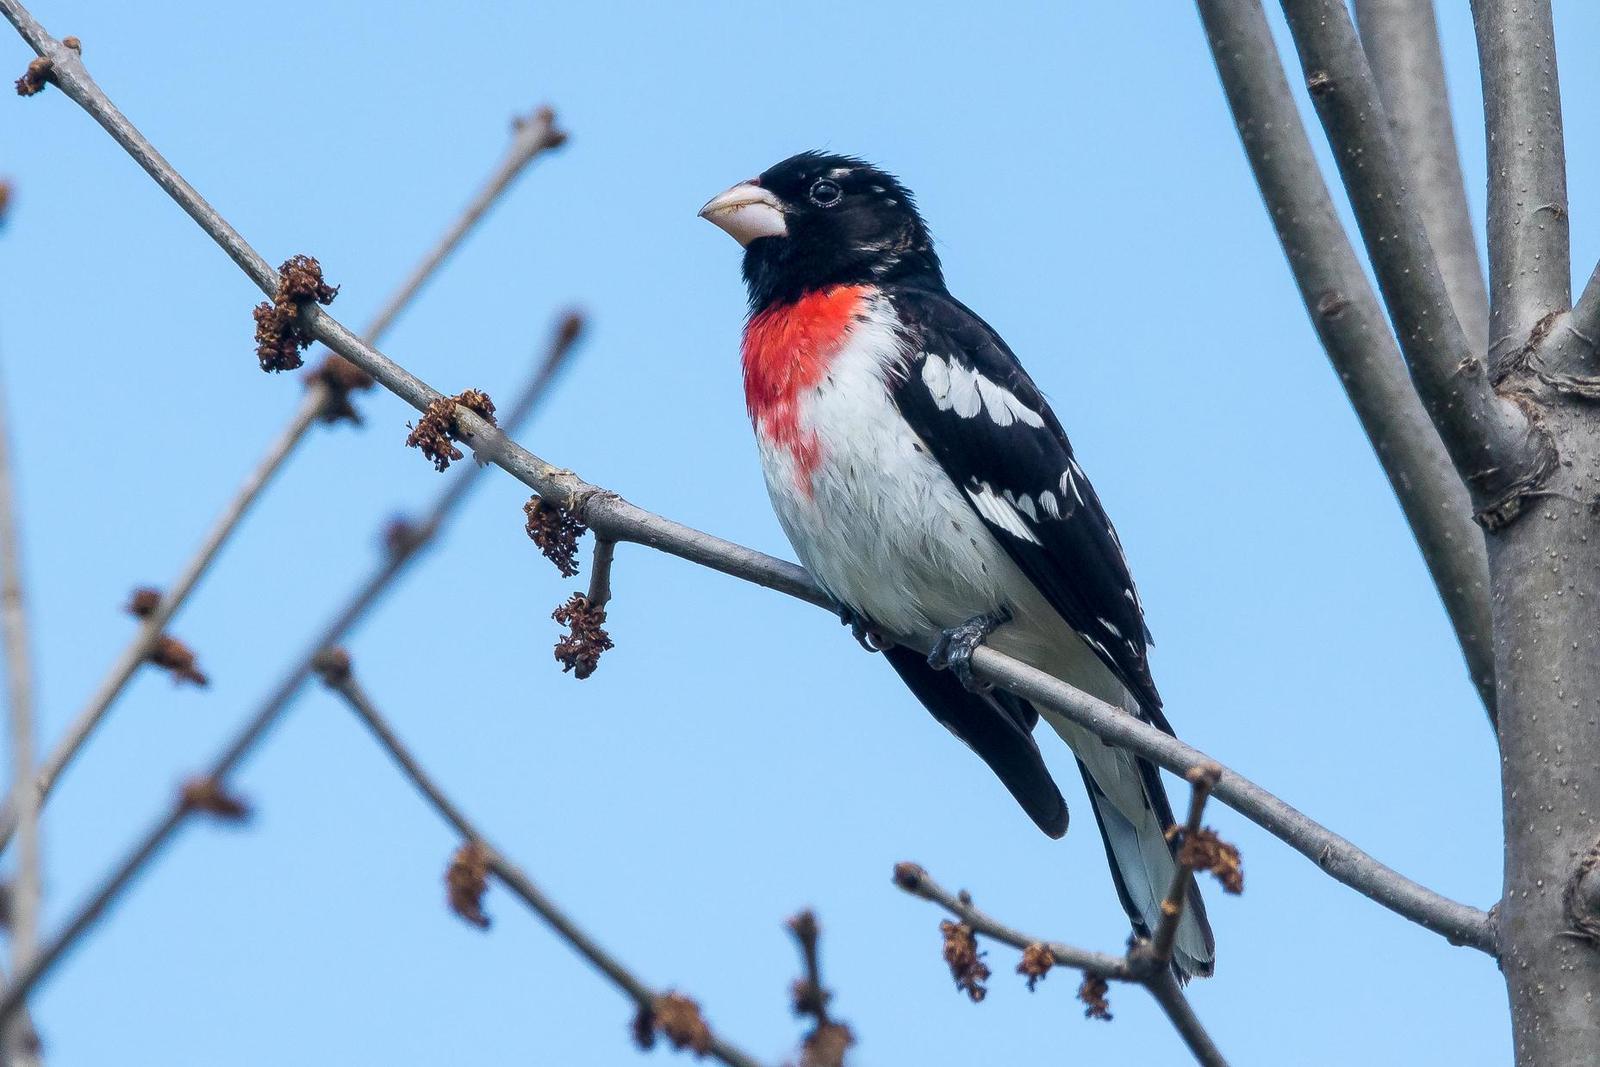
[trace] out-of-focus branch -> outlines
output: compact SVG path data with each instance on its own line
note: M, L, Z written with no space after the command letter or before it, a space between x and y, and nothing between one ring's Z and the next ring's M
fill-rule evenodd
M1199 0L1198 7L1224 90L1254 176L1313 325L1399 501L1449 615L1472 678L1493 722L1495 697L1486 551L1482 530L1471 519L1473 503L1416 390L1380 306L1335 209L1281 65L1275 43L1259 0Z
M347 656L342 662L343 670L324 673L325 682L357 715L400 770L421 795L461 837L487 851L487 866L500 882L554 930L558 936L630 998L640 1012L654 1013L664 994L650 987L577 925L574 920L541 891L526 873L497 849L418 762L368 696L349 669ZM756 1059L712 1033L707 1052L728 1067L756 1067Z
M1459 473L1472 494L1479 521L1491 530L1506 527L1520 515L1556 464L1553 446L1516 404L1496 394L1480 355L1473 349L1454 312L1420 214L1406 186L1401 161L1369 67L1344 0L1282 0L1313 101L1329 141L1413 381Z
M204 540L129 643L34 777L37 802L42 804L67 766L71 763L155 647L171 618L179 611L269 483L318 421L347 408L346 392L325 375L311 379L305 397L288 424L236 492ZM556 126L552 110L542 106L529 117L516 121L513 141L504 158L458 218L369 322L363 335L375 345L519 174L544 151L560 146L568 136ZM17 823L14 798L0 813L0 850L6 846Z
M719 572L787 594L832 611L832 603L801 567L649 512L534 455L471 410L457 406L455 421L479 457L493 462L543 498L575 512L598 538L642 544ZM1312 859L1330 875L1400 915L1454 941L1494 954L1493 936L1487 913L1447 899L1399 874L1255 784L1225 769L1214 796ZM75 53L50 38L15 0L0 0L0 8L37 50L69 57L56 70L57 83L66 95L90 112L266 293L277 291L278 275L156 152L88 77ZM988 647L978 647L971 662L979 675L1060 713L1104 739L1179 773L1200 763L1217 761L1120 709ZM443 395L355 335L314 303L302 311L317 339L364 370L383 387L423 412Z
M408 565L428 548L484 469L471 462L443 488L422 520L389 533L385 558L344 603L199 780L222 790L230 773L252 751L296 697L324 649L338 645L389 590ZM197 809L186 793L154 824L59 931L0 992L0 1026L10 1019L35 985L83 936L138 875L161 851ZM566 360L581 333L581 319L569 312L562 320L556 334L538 368L511 407L505 426L512 432L530 414Z
M18 849L15 876L9 890L9 919L13 971L24 969L37 951L42 895L42 860L39 836L38 801L30 786L33 766L36 710L30 628L22 569L18 509L8 404L4 391L0 389L0 633L3 637L7 688L9 746L12 766L11 799L18 814ZM0 1049L5 1063L14 1066L37 1062L38 1038L27 1012L20 1012L0 1029Z
M1408 187L1421 215L1452 305L1474 352L1488 352L1488 297L1473 231L1448 96L1433 0L1355 0L1354 6L1359 34L1391 125Z
M1133 947L1127 955L1113 955L1032 937L1002 923L977 908L966 893L953 894L936 882L920 865L904 862L895 865L893 879L896 885L908 893L937 904L976 934L1024 951L1032 978L1042 977L1049 967L1038 962L1041 956L1058 965L1078 970L1094 978L1136 984L1148 989L1198 1062L1209 1067L1226 1067L1226 1061L1192 1011L1168 968L1149 951L1149 945ZM1098 1004L1090 1004L1095 1014L1108 1019L1102 997L1097 997Z
M1562 110L1551 8L1549 0L1472 0L1482 80L1488 159L1488 238L1491 303L1490 352L1504 358L1522 347L1545 316L1568 309L1571 290L1570 239Z
M1169 962L1193 876L1193 868L1180 861L1167 894L1161 905L1162 919L1151 939L1151 952L1157 960L1163 963ZM1215 763L1191 769L1186 775L1191 784L1191 801L1187 819L1181 828L1175 826L1170 832L1182 834L1180 840L1191 841L1198 837L1202 829L1201 822L1205 805L1211 791L1221 776L1221 769Z
M532 161L545 151L559 147L568 140L568 134L557 127L552 109L544 105L528 116L514 120L513 140L501 162L451 226L374 316L364 336L374 344L386 333L390 325L409 304L512 183Z

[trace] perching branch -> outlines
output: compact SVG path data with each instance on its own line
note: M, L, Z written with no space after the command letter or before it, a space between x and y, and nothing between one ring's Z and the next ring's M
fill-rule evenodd
M34 779L34 797L41 806L48 798L57 780L77 755L155 647L167 625L190 596L257 499L317 423L339 413L350 413L345 389L327 373L311 377L305 397L286 426L241 485L190 560L144 620L137 635L123 651L36 774L24 777ZM513 141L505 157L459 217L373 317L363 335L375 345L511 183L540 153L563 144L567 135L556 127L552 110L545 106L516 123ZM0 812L0 851L6 847L17 824L14 797Z
M343 699L418 792L463 839L487 850L487 866L499 881L553 929L557 935L629 997L641 1012L653 1012L664 996L632 973L626 966L601 947L535 885L523 870L506 858L468 818L418 762L355 679L345 658L342 670L324 676L329 687ZM708 1053L730 1067L756 1067L756 1059L712 1033Z
M702 532L640 508L536 456L471 411L457 407L456 420L479 457L492 462L543 497L575 512L600 538L641 544L832 610L831 603L799 566ZM1225 770L1215 796L1319 864L1329 874L1391 910L1452 940L1494 954L1488 914L1448 899L1398 874L1260 787ZM56 70L63 92L91 113L266 293L277 290L276 272L154 150L89 79L76 55L49 37L15 0L0 0L0 8L37 50L70 56ZM1179 773L1198 763L1216 761L1140 720L1053 677L986 647L978 648L971 663L982 677L1057 711L1105 739ZM317 339L370 374L378 383L421 412L443 395L360 339L320 307L312 305L303 312Z
M0 633L3 637L7 690L9 741L12 768L11 801L18 813L19 843L15 875L9 890L8 913L13 971L24 969L37 951L42 895L42 868L37 800L30 786L33 766L36 714L30 628L21 563L20 530L6 395L0 390ZM0 1049L5 1063L15 1067L36 1061L39 1042L30 1017L23 1011L0 1028Z
M1563 123L1551 7L1547 0L1474 0L1472 4L1482 76L1489 171L1488 228L1491 304L1490 352L1504 358L1522 347L1543 317L1568 309L1570 297L1570 242Z
M1482 530L1471 520L1472 502L1416 390L1378 302L1335 209L1301 120L1259 0L1199 0L1198 6L1212 52L1245 152L1313 325L1390 482L1449 615L1472 678L1493 722L1495 698L1486 552Z
M1488 346L1488 294L1474 236L1450 108L1433 0L1354 0L1357 27L1391 127L1410 194L1419 211L1453 307L1473 351L1486 354Z
M198 781L209 783L220 792L232 771L250 753L289 706L314 668L322 650L338 645L390 589L409 564L428 548L484 469L473 462L444 487L423 519L399 532L391 531L383 560L345 602ZM0 992L0 1025L4 1025L22 1004L34 985L72 948L199 808L181 797L142 838L60 930ZM511 407L505 426L512 431L534 410L581 333L581 319L569 312L562 320L555 337L538 368Z
M1137 945L1124 956L1112 955L1031 937L994 919L974 906L967 894L954 895L937 883L920 865L903 862L895 865L893 880L904 891L939 905L973 932L1024 951L1030 977L1039 978L1048 968L1035 962L1042 953L1051 963L1081 971L1095 978L1142 985L1150 991L1197 1061L1207 1067L1226 1067L1226 1061L1192 1011L1167 966Z
M1370 70L1344 0L1282 0L1311 95L1336 160L1413 382L1476 506L1478 520L1490 530L1503 528L1522 514L1530 494L1537 492L1555 464L1554 449L1517 406L1495 393L1478 352L1470 345L1453 309L1420 215L1406 186L1401 161Z

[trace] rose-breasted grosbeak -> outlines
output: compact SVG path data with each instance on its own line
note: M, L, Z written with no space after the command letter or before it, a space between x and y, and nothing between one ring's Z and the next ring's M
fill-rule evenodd
M744 386L768 489L778 518L802 561L870 648L880 633L927 641L936 649L929 658L895 645L881 651L934 717L981 756L1044 832L1057 838L1067 830L1068 811L1031 735L1041 711L1019 698L975 684L968 660L982 641L1170 731L1147 664L1148 630L1119 540L1053 412L998 333L948 293L930 236L908 190L892 175L854 158L807 151L713 198L699 213L742 243L751 310L743 342ZM1149 936L1177 867L1164 832L1174 818L1157 768L1043 708L1043 716L1075 752L1104 841L1119 897L1138 933ZM1207 975L1213 970L1213 938L1192 879L1173 958L1181 975Z

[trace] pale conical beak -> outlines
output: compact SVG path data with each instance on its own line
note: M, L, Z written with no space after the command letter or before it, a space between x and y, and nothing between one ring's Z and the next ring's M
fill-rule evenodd
M724 230L744 247L759 238L786 236L787 230L781 202L771 193L754 182L746 182L734 186L715 197L703 206L698 215Z

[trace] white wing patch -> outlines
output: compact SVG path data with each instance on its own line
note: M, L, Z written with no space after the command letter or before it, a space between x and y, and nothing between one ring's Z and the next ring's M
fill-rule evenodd
M1003 496L996 494L987 482L978 482L975 487L970 485L964 490L980 515L997 527L1019 538L1038 545L1042 543L1024 521L1016 506L1006 500Z
M951 411L963 418L971 418L984 411L997 426L1009 426L1018 421L1035 429L1045 426L1042 416L1025 405L1008 389L955 360L932 354L924 354L922 366L922 377L938 409Z

